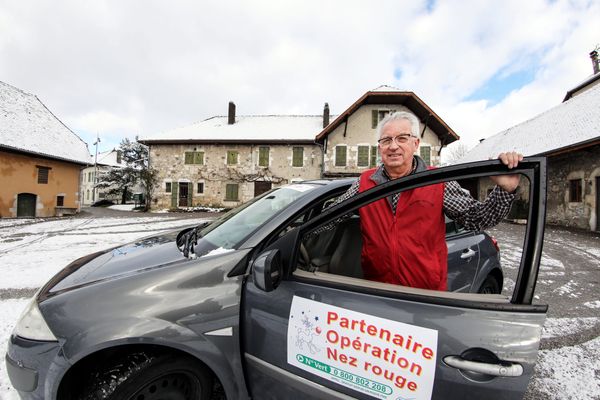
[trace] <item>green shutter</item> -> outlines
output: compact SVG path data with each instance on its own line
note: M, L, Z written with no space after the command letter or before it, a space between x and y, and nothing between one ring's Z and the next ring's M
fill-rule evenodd
M204 165L204 152L194 152L194 164Z
M225 200L228 201L237 201L238 199L238 184L226 184L226 193Z
M187 203L188 207L192 207L193 206L192 202L193 196L193 184L192 182L188 182L187 184L188 188L188 194Z
M264 167L268 167L269 163L269 147L259 147L259 166Z
M178 184L174 182L172 185L171 200L171 208L177 208L178 206Z
M378 110L372 110L372 127L374 130L377 126L378 122Z
M302 167L303 165L303 152L304 148L302 147L293 147L293 155L292 166L295 167Z
M375 167L377 165L378 151L378 146L371 146L371 150L370 165L371 167Z
M194 162L194 153L192 152L185 152L185 156L184 161L185 164L193 164Z
M336 146L335 166L346 166L346 153L347 147L338 145L339 146Z
M357 166L362 167L370 166L369 165L369 146L358 146Z
M227 154L227 164L230 165L237 164L238 162L238 152L236 151L228 151Z
M425 161L426 165L431 165L431 148L428 146L421 146L420 149L420 154L421 158Z

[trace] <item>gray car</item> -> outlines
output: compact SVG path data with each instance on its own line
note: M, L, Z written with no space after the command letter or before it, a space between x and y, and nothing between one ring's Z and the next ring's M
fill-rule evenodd
M215 395L232 399L285 399L300 395L307 399L389 398L394 400L488 398L521 399L533 371L547 306L531 304L539 265L545 209L545 159L525 159L514 172L522 173L530 180L530 212L520 269L512 295L498 295L503 282L497 251L486 233L461 231L450 221L447 226L449 254L449 292L440 292L367 281L360 277L358 220L350 215L362 206L397 191L443 181L499 174L507 170L495 160L429 171L382 185L331 208L327 205L348 187L349 181L315 181L279 187L234 210L210 224L150 238L80 258L61 271L35 295L11 336L6 357L8 376L23 399L209 399Z

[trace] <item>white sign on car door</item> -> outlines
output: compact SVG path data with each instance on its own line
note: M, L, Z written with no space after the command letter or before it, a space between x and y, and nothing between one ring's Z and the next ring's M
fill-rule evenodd
M435 374L437 351L438 331L378 317L294 296L291 307L288 327L287 358L288 363L323 378L372 396L383 399L401 400L406 399L418 400L431 398Z

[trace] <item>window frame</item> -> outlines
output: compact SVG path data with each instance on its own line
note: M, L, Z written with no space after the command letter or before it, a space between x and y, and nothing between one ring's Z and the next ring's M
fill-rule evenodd
M302 146L293 146L292 149L292 167L299 168L304 167L304 147ZM296 157L299 157L299 162L295 162L298 161Z
M166 182L165 183L165 193L172 193L172 186L173 182L169 181L168 181Z
M334 166L337 167L346 167L347 165L347 150L348 146L344 144L345 145L336 145L334 149L335 150L334 159ZM343 151L344 157L343 164L338 164L339 160L340 160L339 151L342 148L344 148L344 153Z
M51 167L41 166L36 166L37 170L37 183L40 184L48 184L49 182L49 178Z
M198 181L200 182L196 182L196 194L201 195L205 194L204 193L205 187L205 182L203 181ZM199 189L201 188L202 190Z
M371 145L358 145L357 148L357 154L356 163L357 167L364 168L368 167L370 166L371 158L370 153L371 149ZM364 162L362 165L361 162L361 148L363 151L362 157ZM364 152L366 148L366 154L365 156Z
M239 151L233 150L227 150L226 157L226 165L238 165L239 163ZM232 162L229 161L231 160Z
M259 146L258 153L258 165L259 167L268 168L270 163L270 147L268 146Z
M569 203L579 203L583 202L583 179L579 178L574 179L569 179Z
M425 161L426 165L431 166L432 164L431 160L432 150L431 146L427 145L420 145L419 148L419 156ZM427 155L427 158L424 157L423 152L422 151L426 149L428 153Z

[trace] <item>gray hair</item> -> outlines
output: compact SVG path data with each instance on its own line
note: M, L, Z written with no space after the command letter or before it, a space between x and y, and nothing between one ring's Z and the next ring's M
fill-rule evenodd
M417 117L413 114L408 112L402 111L398 111L389 114L378 123L377 128L377 137L380 138L385 125L390 122L404 119L409 121L411 125L411 131L413 137L419 137L419 121Z

